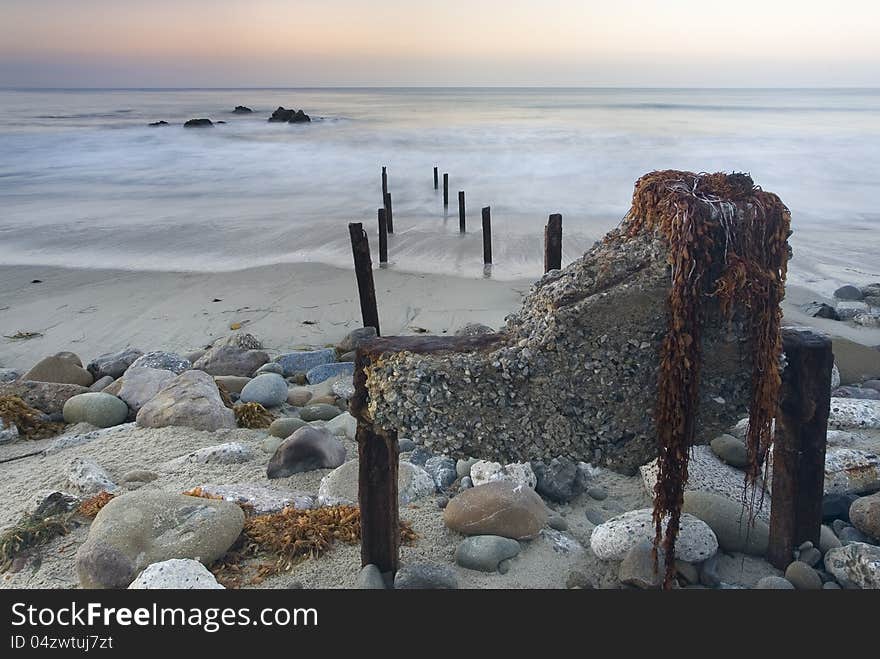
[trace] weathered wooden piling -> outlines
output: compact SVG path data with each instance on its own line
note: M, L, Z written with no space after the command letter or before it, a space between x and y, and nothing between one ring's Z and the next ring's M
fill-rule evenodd
M389 235L394 233L393 223L392 202L391 193L386 192L383 196L384 209L386 214L387 232Z
M387 167L383 166L381 175L382 183L382 192L383 196L388 193L387 176L386 168Z
M377 306L372 270L372 265L368 239L361 223L349 223L349 229L359 294L362 317L364 327L374 327L379 335L379 324Z
M784 328L782 334L786 365L782 375L779 409L776 419L773 454L772 495L768 559L776 568L785 569L793 560L792 550L807 540L819 546L824 486L824 474L828 418L830 410L830 386L833 363L832 345L830 339L809 330Z
M378 224L379 246L379 258L380 264L387 263L388 259L387 244L387 225L386 212L384 208L378 208Z
M483 254L484 264L492 264L492 249L491 224L490 207L484 207L482 210L482 223L483 245Z
M561 214L550 214L548 223L545 228L544 273L554 269L561 269L562 257L562 218Z
M434 189L437 190L438 188L438 167L434 166L436 167L433 167L433 177Z
M466 233L466 223L465 200L465 195L464 191L458 191L458 205L459 215L460 233Z
M444 206L448 206L448 173L443 173L443 202Z

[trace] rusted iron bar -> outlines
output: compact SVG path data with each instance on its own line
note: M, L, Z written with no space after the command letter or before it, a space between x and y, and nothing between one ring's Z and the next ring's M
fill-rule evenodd
M368 239L361 223L350 223L349 228L360 301L362 317L364 327L374 327L379 335L379 323L372 269L372 265Z
M385 208L378 208L378 224L379 246L379 259L380 263L387 263L388 259L387 240L387 222Z
M383 198L388 193L387 176L386 168L387 167L383 166L381 175L382 181L382 190Z
M561 214L550 214L548 223L545 228L544 273L548 272L555 269L561 269L562 255L562 218Z
M434 189L437 190L438 188L438 167L434 166L436 167L433 167L433 177Z
M465 200L465 195L464 191L459 191L458 194L459 217L460 233L466 233L466 223Z
M384 209L386 214L387 232L389 234L394 234L393 223L392 202L391 193L386 192L383 196Z
M819 545L823 492L827 429L830 406L830 385L833 362L831 339L808 330L784 328L782 334L786 363L783 373L779 409L776 419L773 455L772 494L768 559L777 568L784 569L793 561L792 550L807 540Z
M484 264L492 264L492 248L490 207L484 207L482 210L482 223L483 245L483 254Z
M448 207L448 173L443 173L443 203L444 207Z

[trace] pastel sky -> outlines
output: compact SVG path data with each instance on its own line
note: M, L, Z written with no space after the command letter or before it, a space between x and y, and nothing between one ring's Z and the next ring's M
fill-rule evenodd
M0 0L0 87L136 87L482 85L649 86L880 86L880 4L875 0L733 0L397 0Z

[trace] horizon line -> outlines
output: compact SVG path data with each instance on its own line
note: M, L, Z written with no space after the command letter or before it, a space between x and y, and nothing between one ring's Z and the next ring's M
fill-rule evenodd
M288 86L160 86L124 87L102 86L77 86L71 87L49 86L44 87L30 86L0 86L0 91L223 91L322 90L326 91L341 90L481 90L489 89L508 90L704 90L769 90L792 91L835 90L841 91L854 90L880 90L880 85L848 86L734 86L627 85L502 85L489 84L485 85L310 85Z

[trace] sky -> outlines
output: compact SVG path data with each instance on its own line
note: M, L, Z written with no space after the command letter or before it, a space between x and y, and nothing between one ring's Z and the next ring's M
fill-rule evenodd
M817 87L880 86L880 2L869 0L828 1L795 0L427 0L0 0L0 87L226 87L353 86L553 86Z

